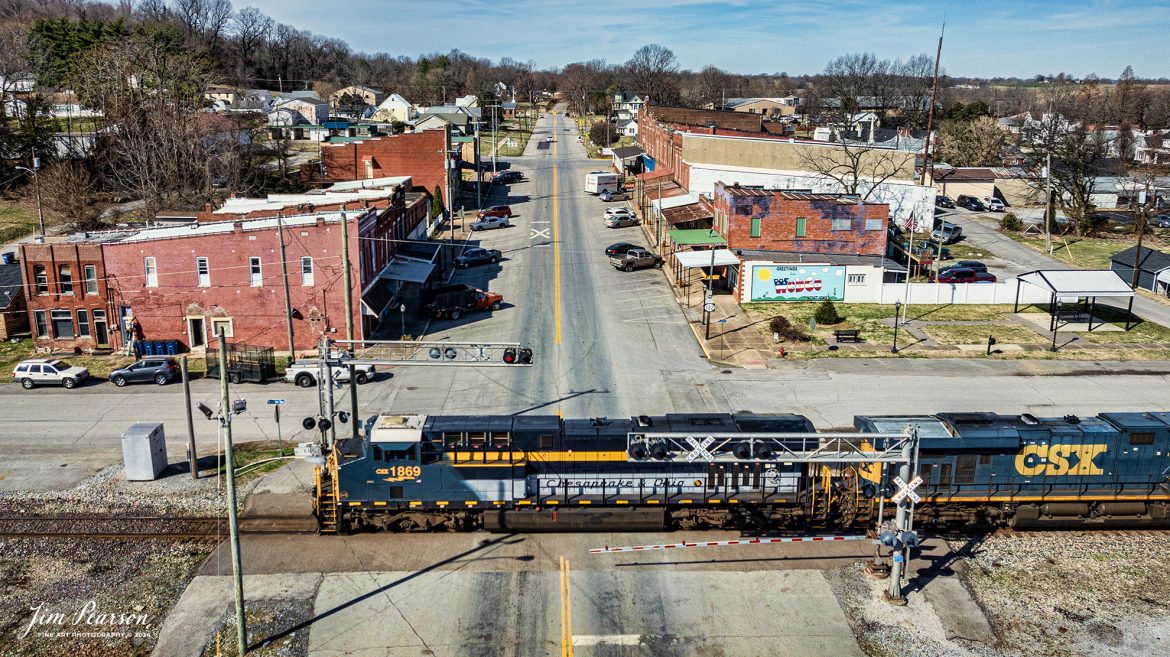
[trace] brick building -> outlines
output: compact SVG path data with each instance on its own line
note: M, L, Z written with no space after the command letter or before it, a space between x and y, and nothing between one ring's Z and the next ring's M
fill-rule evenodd
M858 197L768 190L756 187L745 187L717 182L712 200L714 212L714 230L727 241L728 249L736 249L801 253L881 256L885 254L889 205L863 202Z
M386 280L386 271L401 249L395 240L419 238L425 232L431 199L423 192L407 192L411 179L398 177L390 189L331 190L318 195L274 195L264 199L236 199L192 224L77 236L74 243L24 246L24 262L37 297L31 308L38 345L61 349L122 348L128 339L177 340L191 351L207 347L222 326L231 340L287 351L285 288L286 280L293 310L295 349L314 349L322 333L344 339L346 325L341 231L346 231L352 286L352 308L355 340L370 336L397 291L397 284ZM281 272L281 223L288 279ZM104 333L97 328L98 311L107 322ZM375 307L368 300L382 300ZM74 271L84 272L80 281Z
M409 175L417 186L432 192L437 185L444 191L447 153L451 147L446 130L432 130L337 143L322 143L321 148L323 175L318 177L319 171L315 166L306 167L304 171L313 175L313 182L337 182L379 178L388 176ZM456 184L458 179L453 177L452 184Z

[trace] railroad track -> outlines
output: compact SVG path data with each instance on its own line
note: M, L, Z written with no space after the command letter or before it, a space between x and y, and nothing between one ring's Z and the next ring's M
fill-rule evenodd
M229 529L226 518L204 517L130 516L40 516L12 515L0 517L0 539L153 540L196 541L219 541L227 538ZM241 518L241 532L250 534L267 533L303 533L315 530L315 520L300 518L263 518Z

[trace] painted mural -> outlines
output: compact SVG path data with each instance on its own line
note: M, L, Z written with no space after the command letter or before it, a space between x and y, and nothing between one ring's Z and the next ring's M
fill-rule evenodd
M846 275L846 266L809 265L752 265L750 301L817 301L827 299L838 301L843 300Z

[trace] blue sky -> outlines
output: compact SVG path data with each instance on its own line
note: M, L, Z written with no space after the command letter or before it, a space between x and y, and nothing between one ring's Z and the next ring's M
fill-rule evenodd
M340 8L338 4L316 0L236 0L236 7L255 6L280 22L347 41L353 50L411 56L456 48L478 57L532 60L542 69L593 58L622 63L641 45L658 42L674 51L683 67L697 70L710 63L736 73L816 73L838 54L868 51L889 59L934 52L941 22L947 22L942 64L951 75L1028 77L1038 73L1096 74L1106 78L1117 77L1128 63L1140 77L1170 77L1170 0L1140 3L1103 0L983 0L923 2L876 2L864 0L815 0L796 3L777 1L629 0L625 2L569 0L367 0Z

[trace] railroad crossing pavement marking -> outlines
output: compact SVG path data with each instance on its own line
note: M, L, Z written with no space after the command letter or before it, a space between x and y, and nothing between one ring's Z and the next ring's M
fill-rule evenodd
M697 459L701 458L705 461L714 461L714 457L707 449L714 441L713 437L707 436L701 443L693 437L688 437L687 442L694 448L686 457L686 462L693 462Z
M539 229L535 228L530 228L530 235L529 239L536 239L542 237L546 239L551 239L551 236L549 234L550 229L548 228Z
M826 542L859 541L867 540L867 536L861 535L854 536L823 536L801 537L768 538L737 539L718 541L692 542L684 542L671 544L613 547L594 548L589 550L589 554L599 554L693 548L747 545L757 545L808 542Z
M895 476L894 483L899 487L899 491L891 498L893 504L899 504L904 498L909 497L915 505L922 499L913 491L924 482L921 477L917 476L908 484L899 476Z

